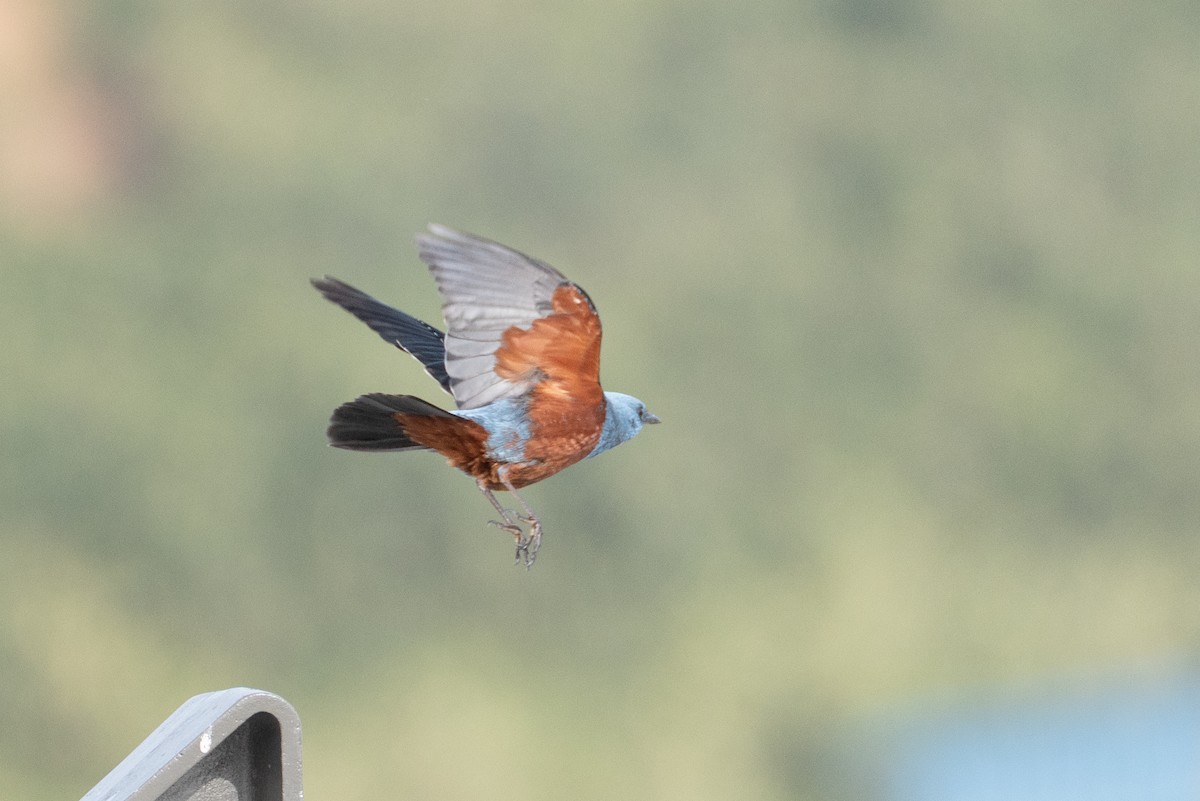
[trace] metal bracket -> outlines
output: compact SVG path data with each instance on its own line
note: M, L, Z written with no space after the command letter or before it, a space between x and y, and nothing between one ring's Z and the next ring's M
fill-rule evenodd
M280 697L268 692L245 688L236 688L197 695L184 703L85 796L81 801L302 801L301 738L299 717L293 707Z

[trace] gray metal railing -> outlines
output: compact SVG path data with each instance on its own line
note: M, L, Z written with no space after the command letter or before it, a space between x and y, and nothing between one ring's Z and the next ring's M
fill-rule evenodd
M247 688L236 688L197 695L184 703L81 800L89 801L302 801L302 784L300 720L294 708L278 695Z

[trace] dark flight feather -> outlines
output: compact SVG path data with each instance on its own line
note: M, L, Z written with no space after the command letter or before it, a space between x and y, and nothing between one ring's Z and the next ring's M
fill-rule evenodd
M450 379L445 366L444 334L437 328L377 300L364 292L335 278L327 276L323 279L313 279L312 284L327 299L354 315L387 341L413 356L421 362L428 374L436 380L447 393L451 392Z

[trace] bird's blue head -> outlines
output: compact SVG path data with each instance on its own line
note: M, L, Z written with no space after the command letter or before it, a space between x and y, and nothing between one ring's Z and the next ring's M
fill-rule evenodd
M659 418L648 411L644 403L635 397L615 392L605 392L606 414L600 437L596 445L588 455L589 459L636 436L645 424L655 424L660 422Z

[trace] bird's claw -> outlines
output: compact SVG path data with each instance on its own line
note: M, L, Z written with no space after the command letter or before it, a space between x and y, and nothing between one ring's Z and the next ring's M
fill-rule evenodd
M523 564L528 570L534 564L541 542L542 530L540 521L536 517L521 515L516 515L517 519L529 526L528 533L516 522L493 520L487 522L501 529L513 537L516 545L515 564Z
M519 516L521 520L530 526L528 536L517 536L516 541L516 547L515 564L524 564L527 570L534 564L541 542L542 531L540 521L535 517Z
M523 531L521 527L513 522L496 520L489 520L488 524L498 527L507 533L518 539L523 536Z

